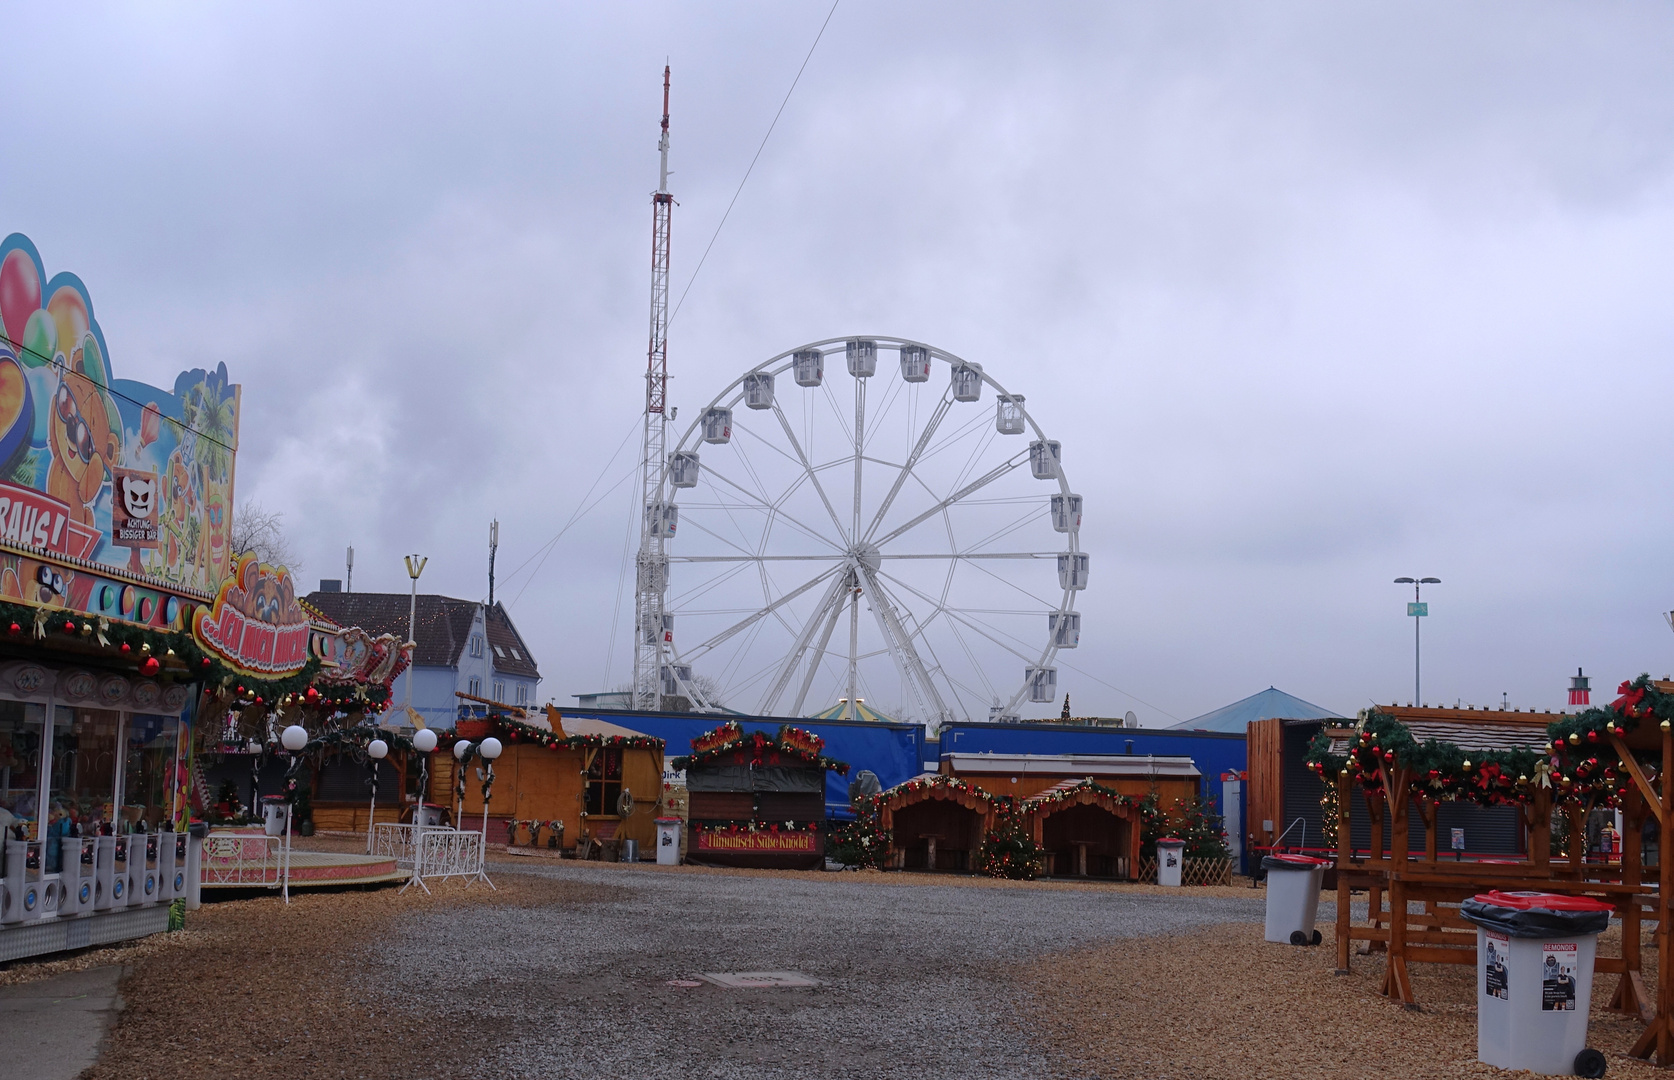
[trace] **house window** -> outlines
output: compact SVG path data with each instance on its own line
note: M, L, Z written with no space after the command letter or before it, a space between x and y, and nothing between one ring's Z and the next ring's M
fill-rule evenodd
M521 684L516 685L516 704L522 706L528 704L528 689L527 685Z
M587 770L585 806L589 815L615 815L617 801L622 788L622 752L620 748L606 748L596 751Z
M505 653L499 644L494 646L494 651L497 657L504 659L505 657Z
M493 699L497 702L503 702L505 698L505 686L504 681L494 681L494 690Z
M471 696L481 697L481 679L478 677L470 677L468 681L468 687L467 691Z
M521 660L522 658L518 650L515 646L509 646L508 648L513 659Z
M472 635L470 642L470 655L474 657L482 657L484 654L484 638L480 635Z

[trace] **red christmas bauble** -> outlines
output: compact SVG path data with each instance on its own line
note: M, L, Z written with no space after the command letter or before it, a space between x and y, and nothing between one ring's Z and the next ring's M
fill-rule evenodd
M21 628L19 624L14 622L10 626L10 633L16 634L20 632Z
M320 695L317 689L313 687L309 687L306 691L304 696L309 704L314 704L319 701Z
M127 655L131 650L131 646L125 642L120 645L120 652Z
M140 665L140 669L141 673L147 676L154 676L160 671L161 665L159 660L154 657L147 657Z
M75 624L69 620L64 623L64 630L67 634L74 633L76 630Z

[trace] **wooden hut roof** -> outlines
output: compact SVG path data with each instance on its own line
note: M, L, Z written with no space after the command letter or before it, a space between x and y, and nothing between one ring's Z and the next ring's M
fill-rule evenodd
M1546 712L1378 706L1378 712L1396 719L1406 727L1414 739L1421 743L1429 740L1450 743L1468 751L1482 751L1545 748L1548 725L1561 718L1562 714ZM1330 752L1343 755L1354 734L1353 729L1326 727L1331 739Z

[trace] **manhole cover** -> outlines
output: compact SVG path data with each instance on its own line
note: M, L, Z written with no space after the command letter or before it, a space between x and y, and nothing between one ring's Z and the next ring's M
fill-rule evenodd
M687 979L675 979L666 981L666 985L671 987L688 988L700 987L703 983L699 980Z
M767 972L703 973L701 978L716 985L729 988L782 988L811 987L819 985L817 981L799 972Z

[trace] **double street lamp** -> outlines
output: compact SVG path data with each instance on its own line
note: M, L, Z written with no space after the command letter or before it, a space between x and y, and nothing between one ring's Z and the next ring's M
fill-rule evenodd
M1412 584L1414 588L1414 601L1408 603L1408 615L1414 618L1415 636L1415 688L1413 705L1422 705L1420 673L1420 634L1421 618L1428 615L1427 604L1421 600L1420 591L1423 584L1439 584L1441 579L1434 577L1400 577L1393 580L1398 584Z

